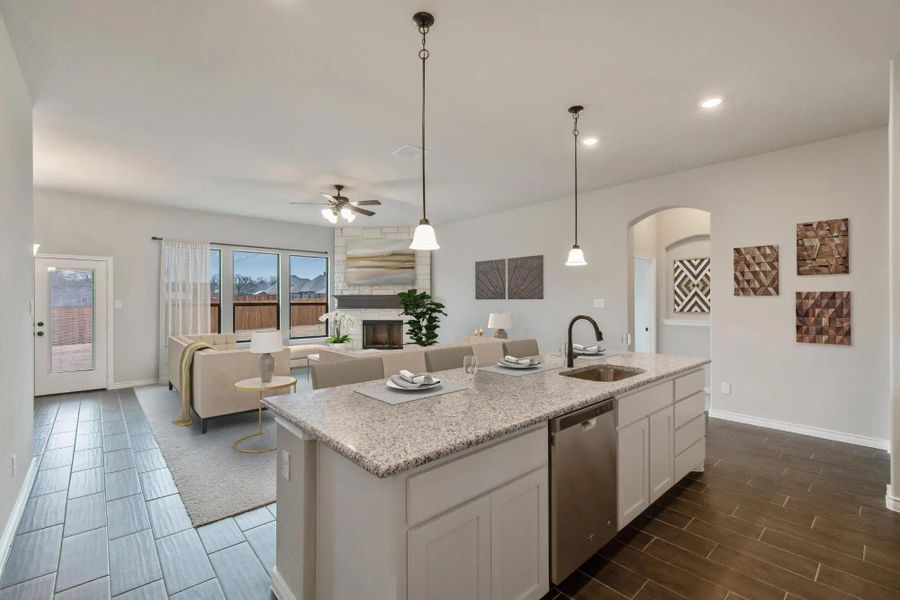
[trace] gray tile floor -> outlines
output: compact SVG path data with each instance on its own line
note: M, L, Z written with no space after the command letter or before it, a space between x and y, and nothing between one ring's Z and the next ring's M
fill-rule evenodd
M39 470L6 566L0 577L0 600L99 600L113 598L124 600L272 600L270 576L275 554L275 504L198 528L193 528L158 446L132 389L61 395L35 399L34 455L40 460Z

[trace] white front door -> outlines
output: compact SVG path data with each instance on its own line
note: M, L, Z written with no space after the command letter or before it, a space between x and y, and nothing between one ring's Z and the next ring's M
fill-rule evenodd
M109 264L106 260L93 259L38 257L35 262L35 396L107 388L108 363L107 332L108 328L107 284Z
M635 256L634 261L634 338L635 352L656 353L654 328L655 312L655 297L656 293L655 276L655 260L648 258Z

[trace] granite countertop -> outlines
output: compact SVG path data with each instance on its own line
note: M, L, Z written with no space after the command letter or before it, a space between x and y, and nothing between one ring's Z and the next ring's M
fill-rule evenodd
M576 368L600 362L645 370L641 374L618 382L602 383L560 376L559 371L565 369L562 357L546 355L544 359L546 364L558 364L562 368L519 377L479 371L471 389L393 406L354 392L358 389L385 385L382 380L272 397L264 401L271 411L377 477L388 477L608 398L625 393L662 379L694 370L710 362L704 358L628 353L623 353L599 361L576 360ZM463 381L468 378L461 369L440 372L444 381Z

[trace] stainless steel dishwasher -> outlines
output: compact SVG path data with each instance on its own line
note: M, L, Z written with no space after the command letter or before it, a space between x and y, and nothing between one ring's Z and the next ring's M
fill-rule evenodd
M550 421L550 493L551 581L556 584L560 583L611 539L616 534L617 504L617 437L615 419L615 399L608 399Z

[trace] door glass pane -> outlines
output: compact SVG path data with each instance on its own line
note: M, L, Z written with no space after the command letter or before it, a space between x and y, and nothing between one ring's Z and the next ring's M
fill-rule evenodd
M220 293L221 271L221 252L217 249L211 249L209 253L210 287L210 298L211 302L210 311L210 319L211 317L210 330L213 333L221 333L221 302Z
M48 270L50 306L50 317L49 330L51 353L51 372L60 373L94 370L94 271L81 269L55 269L51 266Z
M273 331L279 329L279 255L274 253L235 251L233 255L233 303L234 331L239 340L249 340L252 331Z
M322 337L327 335L327 323L319 322L319 317L327 312L327 257L290 256L290 338L313 337Z

